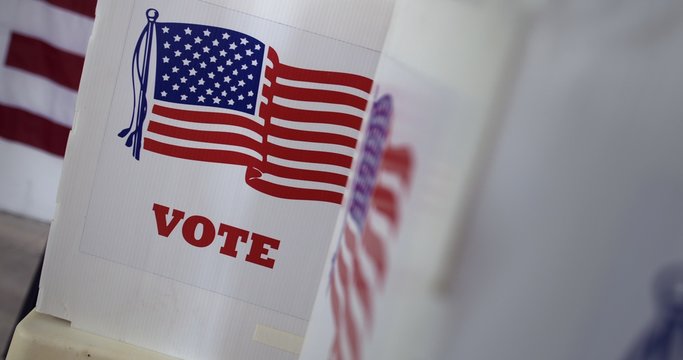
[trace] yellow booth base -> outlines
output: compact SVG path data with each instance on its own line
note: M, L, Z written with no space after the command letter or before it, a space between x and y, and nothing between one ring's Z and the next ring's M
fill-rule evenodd
M27 360L44 359L48 360L77 359L102 360L137 359L165 360L176 359L163 354L72 328L70 322L47 315L39 313L34 310L19 323L14 333L6 360Z

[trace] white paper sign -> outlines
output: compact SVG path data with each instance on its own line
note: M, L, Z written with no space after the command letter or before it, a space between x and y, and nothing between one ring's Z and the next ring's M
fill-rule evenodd
M256 324L302 336L311 311L328 249L339 215L380 51L314 31L309 27L273 21L256 14L198 1L102 1L88 55L66 174L62 184L61 207L51 235L39 309L72 320L73 325L182 357L216 358L224 355L267 358L290 357L295 355L251 340ZM383 1L378 18L372 37L384 33L392 3ZM219 329L229 324L232 330L223 333ZM191 299L206 306L187 305ZM204 322L204 331L191 330ZM349 12L365 10L345 8Z
M129 124L133 101L129 67L121 67L103 144L80 251L304 319L309 314L328 244L336 219L362 118L367 92L377 59L377 52L343 43L228 10L215 23L231 25L224 29L201 20L211 17L212 7L192 18L169 6L157 6L152 46L157 48L150 52L147 113L133 119L146 118L138 135L133 127L122 139L116 135ZM138 2L132 12L140 21L131 21L128 41L131 59L139 36L134 30L145 28L145 12L153 4ZM354 75L339 74L337 85L328 73L292 69L283 61L301 66L348 71ZM359 86L343 93L342 85L356 81ZM143 143L136 154L136 141ZM132 141L132 148L124 146L126 141Z
M494 138L492 131L501 108L501 94L509 77L526 8L515 2L501 1L457 2L402 2L397 4L394 20L376 76L378 90L368 122L367 143L360 149L359 164L345 224L349 227L340 238L335 252L331 253L308 330L301 359L339 358L344 359L426 359L439 358L436 353L444 311L442 297L444 280L448 279L462 229L461 225L487 148ZM364 163L375 163L374 143L385 142L382 164L376 174L363 168ZM371 129L375 122L381 123L388 112L390 130L384 139ZM365 198L370 193L366 213L354 206L357 198ZM424 18L430 18L430 27L420 27ZM442 41L442 33L452 34L447 43Z
M388 278L395 277L404 270L395 260L398 250L409 248L411 241L420 241L425 247L430 245L421 224L424 216L448 216L442 210L449 205L441 201L440 195L448 192L443 185L450 183L448 177L439 178L442 185L435 185L433 175L440 173L445 154L438 156L438 151L448 140L449 129L441 120L454 114L453 94L447 89L421 76L411 69L392 59L384 59L379 70L377 99L374 100L368 123L367 136L361 149L342 235L336 240L328 276L323 281L311 327L307 335L303 359L321 358L327 356L343 358L359 358L368 351L368 343L374 338L379 308L386 303L384 292ZM405 281L411 278L409 274L400 274Z

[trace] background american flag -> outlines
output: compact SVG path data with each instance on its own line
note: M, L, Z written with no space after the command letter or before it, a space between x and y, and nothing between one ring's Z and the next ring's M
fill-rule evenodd
M3 154L0 163L0 210L9 211L31 217L47 220L52 218L63 156L74 113L76 96L86 49L93 23L96 4L96 0L2 0L0 4L0 150Z
M10 140L21 142L59 156L63 156L74 113L75 100L84 60L85 51L95 12L96 0L23 0L17 4L16 22L10 31L7 50L0 76L0 136Z

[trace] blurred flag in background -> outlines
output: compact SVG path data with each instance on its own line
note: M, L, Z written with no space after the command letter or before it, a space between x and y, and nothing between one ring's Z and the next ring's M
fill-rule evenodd
M44 220L52 218L63 157L73 117L76 98L85 53L95 14L96 0L2 0L0 7L0 210Z

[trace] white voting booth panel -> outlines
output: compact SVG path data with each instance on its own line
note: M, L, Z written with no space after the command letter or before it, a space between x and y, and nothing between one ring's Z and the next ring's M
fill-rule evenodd
M318 298L306 336L301 359L341 358L346 359L435 359L437 354L446 302L443 286L450 275L468 202L487 151L495 137L496 125L506 102L506 91L513 80L526 24L534 7L524 2L506 1L452 2L397 2L376 78L378 90L368 124L369 128L381 120L382 99L392 99L392 108L383 164L373 178L363 166L372 155L367 146L362 146L345 229L333 248L318 291ZM375 192L366 213L359 214L355 201L363 191L360 184L373 183ZM393 163L395 148L405 148L410 154L409 167L402 174Z
M37 311L70 321L72 327L183 359L294 359L298 356L331 239L341 211L341 202L376 69L393 6L393 1L318 2L305 0L288 2L103 0L98 3L97 15L84 69L73 130L68 146L55 219L51 230L39 294Z

